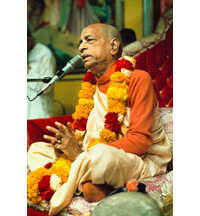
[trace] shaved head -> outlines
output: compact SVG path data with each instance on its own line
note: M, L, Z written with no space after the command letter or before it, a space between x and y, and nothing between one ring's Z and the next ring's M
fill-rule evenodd
M120 56L121 58L122 50L122 41L121 36L117 28L113 26L109 25L103 24L104 25L103 32L104 30L106 35L108 39L109 40L113 40L111 39L116 38L119 42L120 44L119 49L117 54L119 59Z
M118 30L113 26L100 23L96 24L88 25L88 26L84 28L80 36L79 49L81 53L84 65L84 67L90 70L91 72L99 77L106 73L110 67L117 59L121 57L122 49L122 42L120 34Z
M92 24L86 27L86 28L89 27L96 26L94 27L99 28L100 32L101 30L104 36L105 34L105 38L109 41L113 39L114 38L116 38L119 42L120 46L119 44L119 49L117 54L117 58L120 58L122 53L122 39L120 34L117 28L111 25L100 23L96 23L98 24Z

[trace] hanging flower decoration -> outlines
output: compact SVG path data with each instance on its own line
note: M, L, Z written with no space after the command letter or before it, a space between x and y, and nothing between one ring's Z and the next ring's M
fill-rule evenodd
M105 129L107 129L111 130L117 134L121 132L120 121L118 119L118 114L116 113L109 113L105 115Z
M96 80L94 75L89 71L83 76L82 88L79 92L78 94L79 96L79 102L77 106L75 107L75 111L72 115L72 116L74 120L72 125L75 133L76 138L78 141L82 141L84 137L84 135L86 131L86 126L89 115L94 105L93 98L93 96L95 92L96 84Z
M111 83L108 89L106 94L108 101L108 112L105 116L104 128L100 131L99 138L94 141L94 142L89 144L88 148L92 147L98 143L109 143L117 140L117 136L121 131L121 123L123 119L123 116L126 112L126 105L128 97L128 89L129 79L131 74L135 68L136 62L134 58L129 56L124 56L116 62L116 70L110 77ZM95 77L89 70L83 78L82 88L79 92L79 104L75 107L75 111L72 116L74 120L73 125L73 129L75 133L76 137L78 141L83 140L86 130L87 121L90 113L94 105L93 98L95 92L96 86L96 82Z
M27 180L27 199L33 203L38 204L42 201L44 200L49 201L57 189L68 180L69 172L71 168L72 161L70 160L63 154L55 163L51 163L51 162L47 164L43 167L33 171L33 172L29 173Z

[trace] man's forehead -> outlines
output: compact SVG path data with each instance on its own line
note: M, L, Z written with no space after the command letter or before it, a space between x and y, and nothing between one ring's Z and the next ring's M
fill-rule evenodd
M81 37L85 37L83 38L90 36L100 36L101 34L101 37L103 32L102 28L97 27L99 26L93 25L88 27L87 27L82 31L81 36Z

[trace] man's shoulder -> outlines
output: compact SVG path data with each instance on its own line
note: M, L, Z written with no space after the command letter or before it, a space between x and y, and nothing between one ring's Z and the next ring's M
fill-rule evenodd
M151 77L147 71L138 69L135 69L132 73L130 77L130 82L136 80L141 81L139 80L143 81L141 80L146 81L144 80L149 81L151 80Z

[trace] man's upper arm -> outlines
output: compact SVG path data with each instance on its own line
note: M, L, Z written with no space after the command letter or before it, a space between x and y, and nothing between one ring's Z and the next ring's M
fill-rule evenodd
M124 149L126 152L133 153L139 155L143 154L151 146L152 142L152 136L151 134L153 122L155 108L157 99L154 91L153 86L150 75L146 71L135 70L130 78L129 91L129 97L127 105L130 107L130 121L128 134L123 138L112 143L108 144L109 145L114 146L120 149Z

